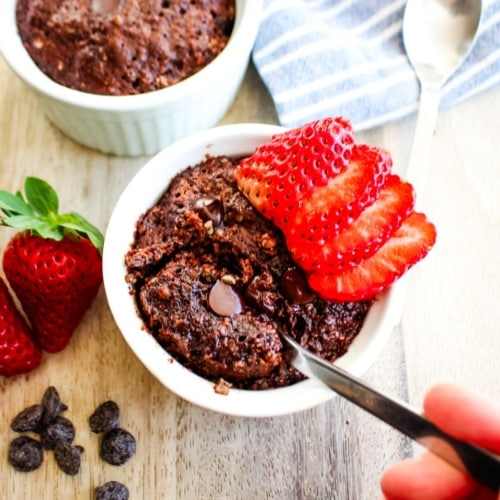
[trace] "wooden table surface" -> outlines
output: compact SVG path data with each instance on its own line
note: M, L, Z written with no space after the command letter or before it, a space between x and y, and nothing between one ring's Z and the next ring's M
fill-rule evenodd
M159 384L133 355L114 324L103 290L79 327L66 351L45 356L41 366L29 375L0 380L0 499L90 499L95 486L116 479L128 485L132 499L373 499L380 496L379 477L387 466L420 450L394 430L340 398L313 409L289 416L262 419L234 418L207 411L183 401ZM402 323L393 333L385 351L363 377L381 390L405 398L418 408L427 389L439 381L453 381L472 388L492 398L500 399L500 174L500 144L498 136L500 109L500 87L442 111L438 119L429 178L423 196L424 209L438 227L438 241L431 254L412 271ZM46 179L58 190L62 210L80 211L104 231L114 205L123 188L148 158L122 158L107 156L74 144L48 122L35 99L0 59L0 189L21 190L25 177L32 174ZM65 414L77 426L76 442L85 448L80 474L68 477L57 468L52 453L47 453L42 467L31 473L16 472L7 462L8 443L16 434L8 427L16 412L39 401L46 387L54 385L69 408ZM98 404L113 398L122 408L122 425L137 437L137 454L122 467L107 465L98 456L98 438L88 430L88 417ZM239 95L223 122L276 122L272 103L254 69L250 67ZM358 139L389 148L398 170L406 163L415 121L415 116L358 135ZM0 233L0 248L4 247L13 232L3 227Z

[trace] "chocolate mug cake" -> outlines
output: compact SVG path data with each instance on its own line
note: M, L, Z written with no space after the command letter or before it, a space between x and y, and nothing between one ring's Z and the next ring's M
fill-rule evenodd
M138 219L133 245L126 256L127 278L146 328L171 355L192 371L216 383L222 379L234 387L246 389L267 389L289 385L304 378L285 361L279 331L287 332L310 350L331 362L345 353L362 326L372 301L346 302L339 303L326 301L316 296L309 288L302 272L293 262L280 231L257 211L241 193L234 179L234 172L239 160L226 157L207 157L205 161L184 170L174 178L159 201Z

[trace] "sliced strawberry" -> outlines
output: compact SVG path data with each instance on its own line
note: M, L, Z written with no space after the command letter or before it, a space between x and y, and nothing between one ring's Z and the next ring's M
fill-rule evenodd
M34 369L40 364L42 357L42 351L36 344L33 338L31 330L24 318L19 312L16 307L13 299L4 281L0 277L0 375L8 377L29 372Z
M365 208L358 217L344 230L335 237L327 239L322 246L313 242L296 254L296 262L310 272L321 268L323 272L337 272L351 268L377 251L401 225L411 212L415 201L413 187L396 175L389 175L375 202Z
M269 218L279 227L283 229L304 200L309 198L316 188L327 184L330 178L344 170L350 159L354 140L350 123L342 118L325 118L295 129L274 136L269 142L262 145L249 157L242 160L235 174L235 178L241 190L254 206L265 216Z
M283 229L289 249L296 262L307 270L311 270L315 268L314 264L300 257L312 243L323 247L326 241L336 236L356 219L365 207L373 203L377 198L386 177L390 172L392 165L392 160L390 154L381 148L365 145L355 145L352 151L352 157L347 167L340 173L330 178L327 184L316 188L309 198L305 200L290 225Z
M373 255L362 261L359 265L340 273L327 273L320 271L311 273L308 277L308 282L312 289L325 299L339 302L344 301L355 301L369 299L389 286L413 265L426 256L428 252L435 242L436 232L434 225L427 220L424 214L412 212L390 239Z
M421 214L413 214L414 197L413 188L398 177L391 175L392 161L390 154L383 149L363 144L353 144L352 131L347 121L338 118L321 120L275 137L268 143L258 148L255 154L242 162L235 176L240 188L254 206L281 229L292 257L307 272L310 286L327 300L360 300L372 297L391 284L416 262L425 256L435 242L436 234L434 226ZM330 134L332 126L336 132Z

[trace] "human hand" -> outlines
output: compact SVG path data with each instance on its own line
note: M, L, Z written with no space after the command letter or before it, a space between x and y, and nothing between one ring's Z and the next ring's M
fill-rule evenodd
M381 487L386 500L463 500L467 499L482 500L500 500L500 495L480 485L465 473L461 472L431 453L426 453L420 457L399 463L388 469L382 476ZM424 398L424 412L427 418L444 431L458 439L475 444L494 453L500 453L500 405L484 399L472 392L449 384L440 384L430 390Z

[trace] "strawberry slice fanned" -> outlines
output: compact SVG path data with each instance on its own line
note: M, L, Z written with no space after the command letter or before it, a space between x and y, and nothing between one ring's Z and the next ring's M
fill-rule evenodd
M355 301L368 299L385 289L401 276L413 265L425 257L436 241L436 230L433 224L429 222L424 214L417 212L412 212L405 220L401 226L393 235L377 252L354 267L340 273L334 273L314 272L309 275L308 280L310 287L325 299L338 302L347 301Z
M387 175L391 172L392 160L390 154L381 148L365 145L355 145L352 151L351 159L346 169L329 179L328 183L315 189L309 198L305 200L296 214L292 224L284 229L288 247L293 257L297 257L312 244L323 246L325 242L335 237L346 228L360 215L364 208L372 204L378 197ZM304 259L297 263L307 270L311 267Z
M343 171L349 162L354 142L351 125L348 121L341 118L325 118L313 122L305 126L276 135L268 142L258 147L251 156L241 161L235 175L239 188L257 209L282 229L286 227L303 201L308 199L317 188L326 185L332 177Z
M261 213L275 223L282 231L292 258L306 273L309 286L327 301L354 301L370 299L387 288L411 267L426 255L435 242L437 230L422 214L414 212L415 193L411 185L391 173L392 159L388 152L378 147L353 143L352 131L347 121L341 118L321 120L273 137L270 143L260 146L253 155L242 161L234 176L242 192ZM328 140L328 131L332 132L332 137Z
M413 187L398 176L390 174L388 177L375 202L365 208L358 217L343 231L333 238L329 238L321 245L313 242L295 253L295 261L307 271L313 271L319 269L332 273L342 271L359 264L363 260L375 253L392 235L401 225L403 221L412 211L415 200Z

